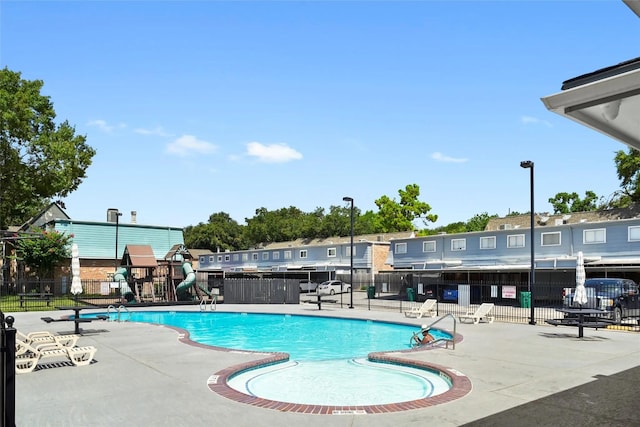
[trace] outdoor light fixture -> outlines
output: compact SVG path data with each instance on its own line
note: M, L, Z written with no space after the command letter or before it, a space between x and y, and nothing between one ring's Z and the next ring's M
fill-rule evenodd
M534 305L533 290L535 282L535 258L534 221L534 162L527 160L520 163L521 168L530 169L530 246L531 250L530 257L530 269L529 284L528 288L530 300L530 319L529 324L534 325L536 324L534 314Z
M354 308L353 303L353 285L354 287L353 278L353 262L354 256L353 252L354 248L354 199L350 197L343 197L343 201L350 202L350 304L349 308L352 309Z

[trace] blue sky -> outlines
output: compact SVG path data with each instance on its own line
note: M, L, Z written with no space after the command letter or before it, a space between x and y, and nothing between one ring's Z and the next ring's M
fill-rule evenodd
M384 194L399 201L398 190L415 183L439 220L430 228L467 220L480 212L503 215L529 211L529 171L519 167L521 160L535 161L535 211L552 211L548 199L558 193L591 190L606 198L619 188L613 157L624 145L545 110L540 98L558 92L564 80L636 57L640 38L640 19L620 1L376 1L285 1L133 1L0 1L0 66L22 72L23 78L44 80L43 93L51 97L60 121L67 119L97 152L86 179L77 191L65 199L67 213L74 219L104 221L108 208L119 208L126 222L134 209L140 224L186 226L206 222L212 213L225 212L241 224L261 207L271 210L293 206L307 212L342 204L343 196L351 196L362 211L377 210L374 201Z

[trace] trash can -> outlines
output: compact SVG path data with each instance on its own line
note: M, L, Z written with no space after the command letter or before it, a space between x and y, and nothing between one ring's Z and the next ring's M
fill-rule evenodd
M520 298L521 308L530 308L531 306L531 293L529 292L520 292Z
M414 289L412 288L408 288L406 289L407 295L407 300L412 302L415 301L414 294Z
M367 295L369 299L374 299L375 297L375 286L369 286L367 289Z

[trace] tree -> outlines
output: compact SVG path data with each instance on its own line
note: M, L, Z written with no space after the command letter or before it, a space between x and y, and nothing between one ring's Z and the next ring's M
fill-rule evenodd
M247 248L247 243L245 242L243 226L240 225L225 212L213 213L206 224L201 223L195 226L189 226L184 229L184 233L185 245L190 248L208 249L214 252L221 250L239 250Z
M18 260L24 262L31 270L35 272L40 279L47 278L53 278L54 267L71 257L70 246L73 235L68 235L54 231L49 231L39 230L32 233L26 233L19 235L17 242L17 251L16 255Z
M20 224L25 222L55 197L64 197L77 189L85 177L86 169L90 166L95 150L86 144L86 138L75 134L75 129L66 121L56 126L54 122L56 115L50 99L40 93L44 83L39 80L29 81L21 78L21 73L11 71L6 67L0 71L0 196L0 229L6 229L9 224Z
M554 209L554 214L566 214L572 212L583 212L594 211L598 209L597 200L598 202L598 196L592 191L585 191L585 199L581 199L576 192L568 193L564 192L558 193L552 198L547 199L551 203Z
M425 202L418 201L420 190L418 184L410 184L405 187L405 191L399 189L400 201L396 203L395 199L391 199L387 196L383 196L376 200L375 203L379 209L380 223L382 228L381 232L390 232L409 231L415 228L413 221L421 217L426 225L428 221L434 222L437 221L437 215L427 213L432 210L430 205Z
M640 202L640 151L630 148L627 153L621 150L617 151L614 160L616 166L618 178L621 185L621 191L615 198L611 200L609 204L618 207L627 207L632 203Z
M465 227L465 231L469 232L478 231L484 231L488 223L491 218L497 218L498 214L490 215L486 212L482 212L484 213L474 215L471 219L468 220Z

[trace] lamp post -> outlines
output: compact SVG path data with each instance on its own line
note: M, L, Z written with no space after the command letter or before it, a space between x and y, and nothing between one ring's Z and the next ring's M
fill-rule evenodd
M350 304L349 308L352 309L354 308L353 303L353 262L354 256L353 252L354 248L354 199L350 197L343 197L343 201L350 202Z
M521 168L530 169L530 268L529 287L528 287L530 299L530 318L529 325L536 325L535 319L534 306L533 289L535 285L535 253L534 220L534 162L529 160L520 162Z
M119 217L122 216L122 213L116 210L115 213L116 226L115 231L115 254L114 265L116 272L118 268L118 237L119 221Z

